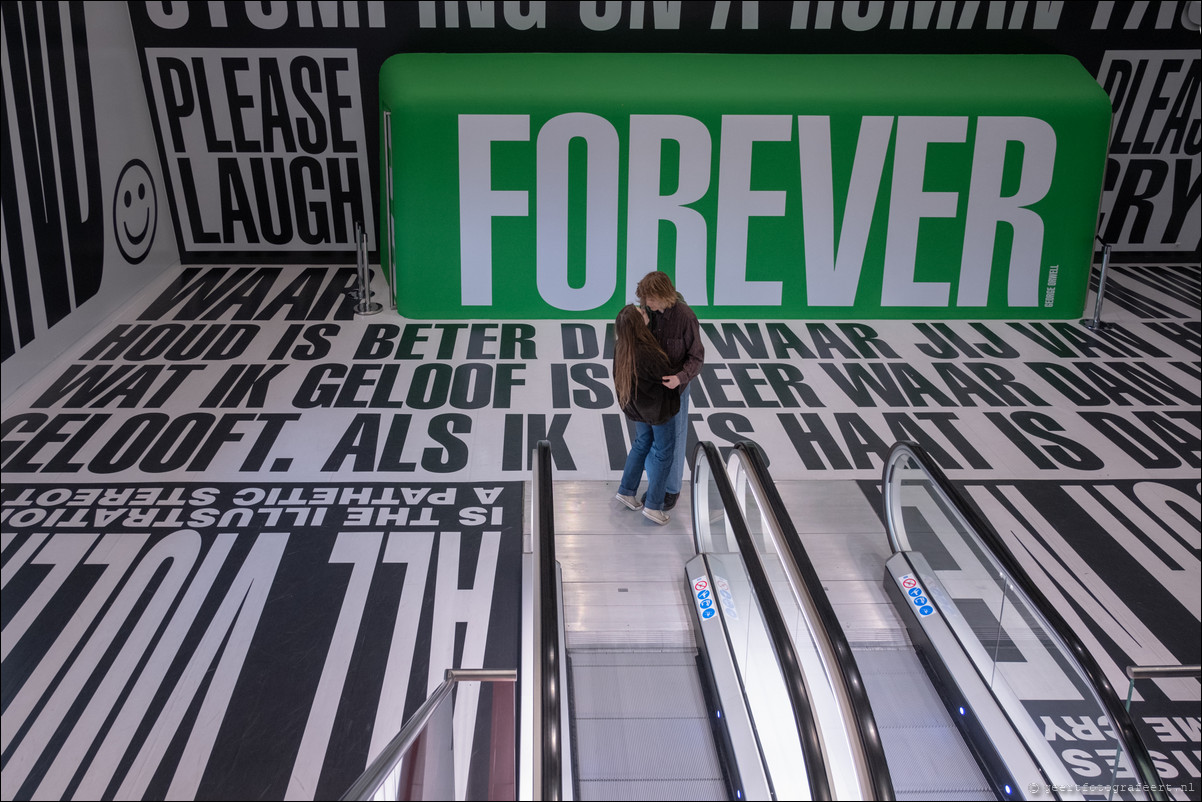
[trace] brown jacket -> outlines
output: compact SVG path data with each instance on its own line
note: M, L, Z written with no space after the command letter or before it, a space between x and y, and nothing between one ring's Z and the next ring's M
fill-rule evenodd
M703 365L705 352L701 337L698 318L688 305L679 297L676 303L662 312L650 312L650 329L667 354L673 370L680 381L681 388L698 376Z

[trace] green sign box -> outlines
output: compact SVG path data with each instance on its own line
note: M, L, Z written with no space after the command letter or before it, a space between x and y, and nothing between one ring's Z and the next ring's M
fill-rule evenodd
M665 270L700 317L756 319L1069 319L1083 314L1094 246L1111 114L1108 96L1079 63L1068 56L1038 55L414 54L388 58L380 73L382 168L381 264L392 277L399 313L410 318L607 318L632 299L635 283L650 270Z

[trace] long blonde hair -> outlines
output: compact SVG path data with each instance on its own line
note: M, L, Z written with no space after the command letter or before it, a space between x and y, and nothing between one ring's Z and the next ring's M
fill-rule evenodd
M648 273L636 284L636 297L643 303L652 300L656 300L667 309L674 306L682 297L675 287L671 279L665 272L656 270Z
M643 313L637 305L629 304L620 311L615 321L615 335L613 379L620 407L626 407L636 393L637 381L637 361L641 358L652 358L666 370L668 365L668 357L650 330L643 318Z

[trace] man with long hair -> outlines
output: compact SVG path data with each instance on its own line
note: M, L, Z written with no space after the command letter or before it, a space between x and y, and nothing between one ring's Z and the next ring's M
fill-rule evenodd
M676 289L670 277L662 271L651 271L639 281L635 291L639 301L650 313L650 329L666 354L671 367L662 377L663 386L680 392L680 408L675 420L675 442L673 459L666 486L664 509L673 509L681 492L686 455L690 382L698 376L703 366L705 353L697 317Z

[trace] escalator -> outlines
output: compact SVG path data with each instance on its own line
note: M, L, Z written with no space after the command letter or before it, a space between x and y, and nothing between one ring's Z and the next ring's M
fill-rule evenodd
M910 636L945 705L961 729L998 798L1092 798L1167 799L1148 752L1123 705L1095 660L1015 559L993 528L968 505L920 446L902 441L893 447L883 471L883 504L892 555L886 563L885 588L907 625ZM1077 775L1070 750L1062 752L1045 735L1046 722L1054 715L1081 717L1100 724L1094 749L1110 756L1113 768L1109 776Z
M976 788L978 798L1014 799L1165 798L1147 750L1096 663L1046 601L986 522L979 520L918 446L900 442L889 458L882 487L891 550L884 587L905 622L914 649L908 653L930 680L912 677L916 692L897 699L862 674L767 470L763 454L753 442L736 444L726 467L711 445L702 443L694 456L692 494L696 556L687 565L690 592L700 578L714 594L711 616L725 619L721 638L706 638L704 619L698 619L699 665L711 694L722 696L716 709L741 695L748 723L741 729L756 748L739 751L737 716L717 742L728 773L743 778L755 775L757 749L768 780L767 789L732 786L730 798L894 798L890 768L940 774L964 773L947 798L966 798L965 788ZM1089 778L1074 774L1071 759L1048 743L1039 718L1059 710L1102 722L1114 768L1110 777ZM885 759L872 705L916 721L939 715L946 724L945 743L928 734ZM780 766L805 766L805 790L797 790ZM800 703L782 717L780 687ZM722 695L723 671L734 677L738 693ZM776 685L775 703L756 697ZM771 639L784 618L787 637ZM795 743L804 747L804 760L790 755ZM953 752L969 757L961 766L952 760Z
M726 465L714 445L701 442L693 454L691 549L669 569L687 597L692 636L687 651L648 641L643 648L574 654L565 637L562 574L556 555L556 501L549 445L539 443L530 500L532 526L524 560L522 663L516 695L505 691L506 672L448 672L447 681L345 798L430 798L465 798L464 789L488 787L487 798L558 799L610 798L827 799L894 799L893 770L952 771L949 745L927 735L887 751L873 709L919 720L940 708L976 767L954 792L913 794L908 798L978 798L962 789L976 782L982 799L1166 799L1149 754L1099 667L992 530L960 496L918 445L897 443L886 462L882 486L888 545L884 582L928 680L926 694L900 694L854 653L757 447L748 441L731 449ZM1048 742L1040 723L1063 711L1098 723L1114 768L1110 777L1078 778L1070 759ZM453 702L461 682L490 686L491 701L472 722L436 717L442 697ZM584 783L613 749L624 753L624 764L640 763L638 775L609 776L605 783ZM458 756L456 727L492 731L472 755ZM600 709L605 735L582 727L582 707ZM654 731L646 728L652 707L671 708L671 722Z
M893 798L880 744L845 644L831 645L827 627L838 627L831 612L806 605L809 637L797 639L796 605L787 618L777 604L769 575L743 517L717 448L702 442L694 452L692 480L693 553L674 569L690 601L695 648L683 656L670 649L614 649L600 656L566 648L563 599L555 551L555 492L550 475L550 450L536 452L531 559L531 639L524 649L539 665L523 672L524 719L534 723L521 739L535 759L519 789L521 799L660 798L779 799ZM671 726L660 728L649 709L668 700L678 703ZM605 739L596 737L589 707L605 705ZM596 764L609 760L611 751L619 753L625 773L601 772ZM655 765L675 768L673 776L655 776ZM698 759L690 764L679 760L681 754ZM602 776L605 784L584 780Z
M704 562L709 565L726 620L727 637L741 677L761 748L771 766L804 768L809 777L791 777L794 783L808 783L814 799L894 799L894 792L879 735L856 664L837 619L796 536L790 540L791 525L766 473L762 455L754 444L744 443L732 450L729 466L725 466L718 450L711 443L698 444L692 471L694 534L698 555L689 565ZM809 712L810 753L804 762L789 754L779 707L763 691L777 681L777 672L762 673L763 667L775 664L790 666L780 677L791 677ZM766 631L776 631L789 648L775 654L763 637ZM773 799L793 799L795 790L776 782ZM755 465L751 471L741 469L749 459Z
M453 671L354 784L343 799L498 799L653 798L778 799L893 798L868 710L846 686L847 671L802 674L814 661L811 647L796 649L790 622L776 604L769 578L716 449L704 443L694 453L692 554L680 554L669 572L692 620L692 647L625 649L638 658L618 666L617 649L598 661L598 652L572 653L565 636L562 570L556 556L556 501L549 443L539 443L531 490L530 543L523 551L522 664L516 672ZM611 776L580 794L584 776L598 777L595 764L620 751L623 767L635 767L637 775ZM585 699L604 710L606 737L586 737L580 721ZM653 706L675 708L667 725L648 730ZM624 678L607 684L596 679L615 672L589 670L603 662ZM849 728L843 714L830 715L835 706L859 721ZM672 771L657 778L652 770L667 766ZM824 640L827 631L819 625L816 640Z
M924 788L908 798L936 798L939 784L947 790L945 798L1044 799L1166 798L1151 760L1126 711L1093 658L1027 576L986 521L977 516L918 445L902 442L894 446L886 463L882 485L887 537L892 555L886 561L884 588L905 624L913 649L863 651L844 662L869 691L854 702L878 711L865 720L925 722L889 751L890 777L918 777ZM789 609L788 595L826 606L826 596L771 479L760 447L748 442L732 448L727 470L737 488L738 504L761 541L765 562L780 572L773 584L781 608ZM1072 750L1058 751L1043 733L1047 720L1061 714L1098 722L1106 740L1092 745L1114 764L1110 777L1074 773ZM846 647L837 621L827 629ZM804 628L798 627L793 640L804 639ZM799 570L802 581L784 578ZM883 654L888 665L869 659ZM818 672L807 665L806 678Z
M838 653L825 662L847 674L847 687L857 690L851 711L840 718L827 714L832 729L849 725L871 732L881 748L877 759L887 764L887 774L897 799L989 800L996 797L953 719L949 716L909 640L889 611L880 577L885 556L876 515L854 482L803 482L778 487L769 474L765 455L755 442L741 442L731 448L726 469L736 490L737 500L771 574L778 602L797 622L792 634L797 641L812 639L824 631L829 650ZM809 536L803 540L781 495L786 492L794 514ZM821 675L824 668L812 659L806 676ZM806 608L812 609L816 623L806 624ZM880 790L865 798L886 798ZM841 599L836 612L831 599Z

